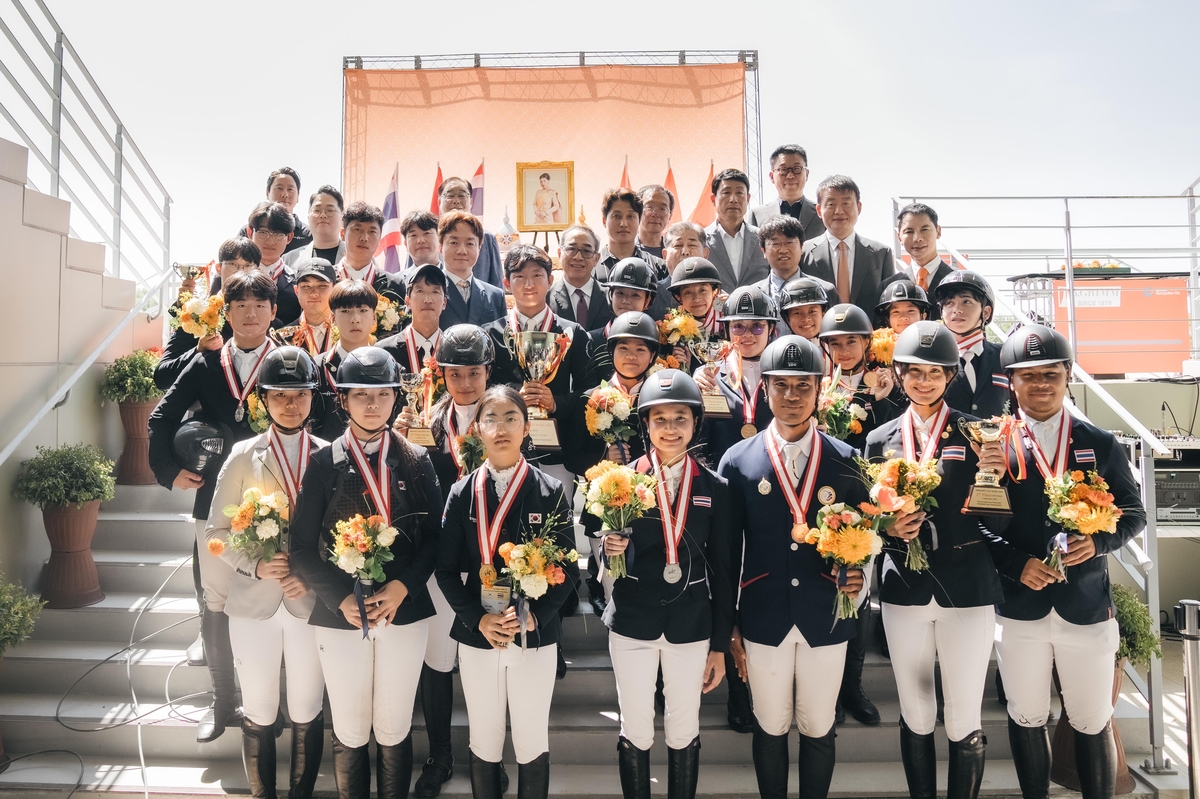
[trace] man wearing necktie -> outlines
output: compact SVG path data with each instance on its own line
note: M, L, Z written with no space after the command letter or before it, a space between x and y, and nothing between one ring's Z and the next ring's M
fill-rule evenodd
M771 271L769 276L755 285L764 291L780 307L784 298L784 286L792 280L805 276L800 268L805 239L803 225L792 216L780 215L769 219L758 231L760 246ZM836 288L831 284L825 284L826 291L836 294Z
M751 226L760 227L769 219L781 215L797 219L803 227L805 240L815 239L825 232L825 226L821 220L814 203L803 195L809 175L806 149L796 144L786 144L778 147L771 153L769 178L776 189L779 198L774 202L752 208L747 220Z
M960 351L960 369L946 393L946 401L953 409L984 419L1004 414L1009 403L1009 379L1000 367L999 346L986 340L985 327L991 318L995 303L993 291L987 280L977 273L969 270L957 270L940 282L933 294L934 304L940 308L944 323L955 335Z
M956 270L939 256L938 243L941 233L937 212L926 204L914 202L904 207L897 217L897 237L910 258L910 263L901 267L894 275L883 283L883 289L895 280L908 279L929 295L948 276ZM931 319L939 319L939 313L935 306Z
M472 270L479 258L480 246L484 233L482 222L470 213L460 210L452 210L443 214L438 223L438 234L444 267L449 283L447 290L447 305L441 316L440 329L448 329L457 324L473 324L482 326L502 317L506 310L504 290L474 277Z
M408 272L405 302L412 315L411 323L402 331L379 341L376 345L390 354L405 371L418 372L422 369L427 358L434 356L441 334L439 320L447 304L447 280L445 272L437 265L426 264Z

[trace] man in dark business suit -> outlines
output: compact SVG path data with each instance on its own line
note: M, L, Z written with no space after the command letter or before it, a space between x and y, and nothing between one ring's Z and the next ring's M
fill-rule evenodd
M838 302L856 304L870 316L874 313L883 281L895 274L894 256L890 247L858 235L854 229L861 211L861 195L857 185L850 177L835 175L824 179L818 187L818 209L826 230L825 235L806 242L801 269L807 275L825 280L836 285Z
M484 229L479 219L465 211L455 210L442 215L438 224L438 233L443 262L449 283L447 290L447 305L440 318L440 329L445 330L456 324L473 324L481 326L504 316L506 307L504 291L473 276L472 269L478 258Z
M760 227L770 218L781 215L791 216L799 221L803 227L805 240L815 239L826 231L815 204L804 196L804 191L809 174L807 155L804 148L796 144L785 144L775 149L770 158L771 169L769 176L778 194L777 201L752 208L747 220L751 226Z
M502 289L503 275L498 243L492 233L484 231L480 237L480 250L477 261L473 266L473 274L479 281ZM458 177L450 177L445 180L438 189L439 203L439 217L444 216L451 211L458 210L470 213L473 188L468 180Z
M708 260L716 266L722 278L722 287L728 293L740 286L749 286L767 277L770 270L760 246L756 228L746 223L745 217L750 197L749 177L738 169L725 169L714 177L711 188L717 219L706 228L707 244L710 250Z
M575 225L565 230L561 238L561 250L560 263L563 275L552 284L547 301L556 314L560 317L577 323L586 331L600 328L615 318L603 288L593 274L599 259L599 242L593 231L582 225Z
M911 263L903 266L890 278L884 281L882 288L897 280L907 279L931 296L935 288L949 275L953 272L954 268L939 256L937 242L941 235L941 231L936 210L922 203L910 203L900 211L897 221L897 237L911 259ZM941 318L939 313L929 318Z

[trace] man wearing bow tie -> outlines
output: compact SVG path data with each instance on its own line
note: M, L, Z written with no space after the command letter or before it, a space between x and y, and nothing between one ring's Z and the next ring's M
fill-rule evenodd
M747 220L751 226L760 227L768 220L779 215L789 216L798 220L803 227L804 240L813 240L825 232L825 227L813 202L803 195L809 175L806 150L798 144L786 144L776 148L771 155L769 177L776 189L778 196L777 201L752 208Z

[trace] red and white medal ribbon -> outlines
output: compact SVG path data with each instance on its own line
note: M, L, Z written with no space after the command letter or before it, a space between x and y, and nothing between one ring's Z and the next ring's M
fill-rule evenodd
M515 472L509 482L503 496L499 498L499 503L494 520L489 518L486 488L489 469L485 467L477 469L474 488L476 505L477 533L482 562L486 567L492 563L506 516L514 503L529 472L529 465L523 456L517 464Z
M315 326L304 323L304 335L310 354L314 356L328 352L335 346L332 333L332 323L329 319L324 322ZM325 331L321 346L317 345L313 331L318 328L323 328Z
M232 352L235 344L232 339L222 347L220 359L221 364L230 394L237 400L239 409L245 402L247 398L254 388L257 382L259 367L266 356L274 348L274 344L269 338L265 343L262 351L254 364L250 377L243 387L234 365Z
M366 269L361 280L369 285L374 285L375 277L375 265L373 260ZM349 268L344 259L337 264L337 275L340 280L351 279L349 272Z
M271 279L277 281L283 272L285 267L285 263L282 256L275 264L268 268Z
M702 321L703 328L711 335L718 335L720 332L720 325L719 316L716 310L714 302Z
M404 332L405 341L408 354L408 358L411 372L415 374L420 372L424 365L421 360L418 354L420 349L416 342L415 332L411 324ZM441 333L440 328L435 335L430 341L430 357L436 357L437 348L440 341Z
M692 458L688 455L684 462L680 484L676 493L676 513L672 512L667 483L667 478L656 451L652 451L650 457L657 480L656 493L661 516L662 527L666 553L666 562L668 566L679 565L678 546L685 528L690 505L691 487L695 470Z
M1034 459L1043 476L1046 480L1061 478L1066 472L1069 450L1070 421L1068 413L1064 410L1060 412L1059 429L1057 435L1057 448L1055 453L1054 464L1052 469L1049 460L1029 427L1031 422L1022 410L1020 414L1026 424L1023 435L1029 443Z
M366 485L379 515L383 516L386 524L391 524L390 505L391 501L390 486L390 469L386 463L392 435L388 432L383 433L378 452L378 473L373 472L370 466L368 456L361 443L348 429L345 435L346 447L352 455Z
M820 435L814 428L811 433L813 440L810 454L799 492L793 485L793 478L783 455L782 449L774 433L770 433L765 436L768 455L793 516L795 525L807 525L807 515L811 502L822 450L822 443Z
M299 458L294 468L288 458L282 440L273 425L268 432L269 448L281 470L283 479L283 486L289 501L289 508L294 509L299 491L308 462L311 449L311 436L307 430L303 430L299 435Z
M456 467L458 476L463 477L465 472L463 463L458 452L457 443L458 434L456 430L455 421L457 414L457 405L452 401L449 406L445 423L445 427L449 452Z
M929 438L918 459L916 452L919 440L916 430L916 421L915 412L911 406L904 414L901 431L906 460L919 462L923 466L928 465L935 457L939 447L939 441L948 421L951 408L943 401L941 407L931 420L929 426Z
M761 377L752 390L747 394L744 388L744 380L740 380L737 387L737 390L743 401L743 413L745 424L754 425L755 421L757 404L761 394L760 389L762 384Z
M983 343L985 339L985 335L983 330L978 330L957 341L961 358L970 350L976 346Z
M522 332L522 327L520 323L517 311L514 309L509 312L508 324L510 330L516 335ZM556 316L548 306L545 311L544 319L539 328L540 332L550 332Z

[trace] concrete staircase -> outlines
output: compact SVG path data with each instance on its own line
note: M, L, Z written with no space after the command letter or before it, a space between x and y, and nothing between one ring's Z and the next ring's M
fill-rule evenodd
M79 753L84 767L68 754L41 755L14 763L0 778L0 791L23 795L68 790L81 778L84 795L143 791L143 774L151 792L160 797L246 793L238 730L229 731L213 745L196 744L193 721L207 702L208 671L186 666L184 650L198 631L189 557L195 528L188 515L192 496L155 487L119 487L116 499L102 508L94 549L107 599L88 608L44 611L33 640L7 654L0 675L0 731L11 756L53 748ZM564 647L569 664L568 676L556 685L551 717L552 795L584 798L620 796L617 762L618 705L604 628L584 603L577 615L567 620ZM839 797L899 797L907 795L898 752L899 708L889 662L872 653L865 669L864 684L883 714L883 724L872 729L851 721L839 729L833 794ZM757 796L750 752L750 736L733 733L725 724L724 686L705 697L701 713L702 763L701 796ZM991 695L984 704L984 727L990 743L983 792L989 796L1020 796L1009 753L1004 711ZM458 684L454 737L457 772L442 793L448 797L468 796L466 714ZM1122 700L1118 719L1132 763L1148 748L1145 714ZM426 749L419 706L414 713L416 763L423 762ZM325 767L317 786L320 795L335 796L328 745ZM280 741L280 786L286 786L288 731ZM116 658L112 654L157 630L162 633ZM666 751L660 735L651 762L665 765ZM655 773L654 793L665 793L665 768ZM510 748L506 758L515 796L516 771ZM63 694L91 668L92 672L62 701ZM139 717L137 721L97 732L85 732ZM1151 789L1139 790L1134 796L1153 796ZM1076 795L1057 788L1055 796ZM133 706L131 686L141 704Z

